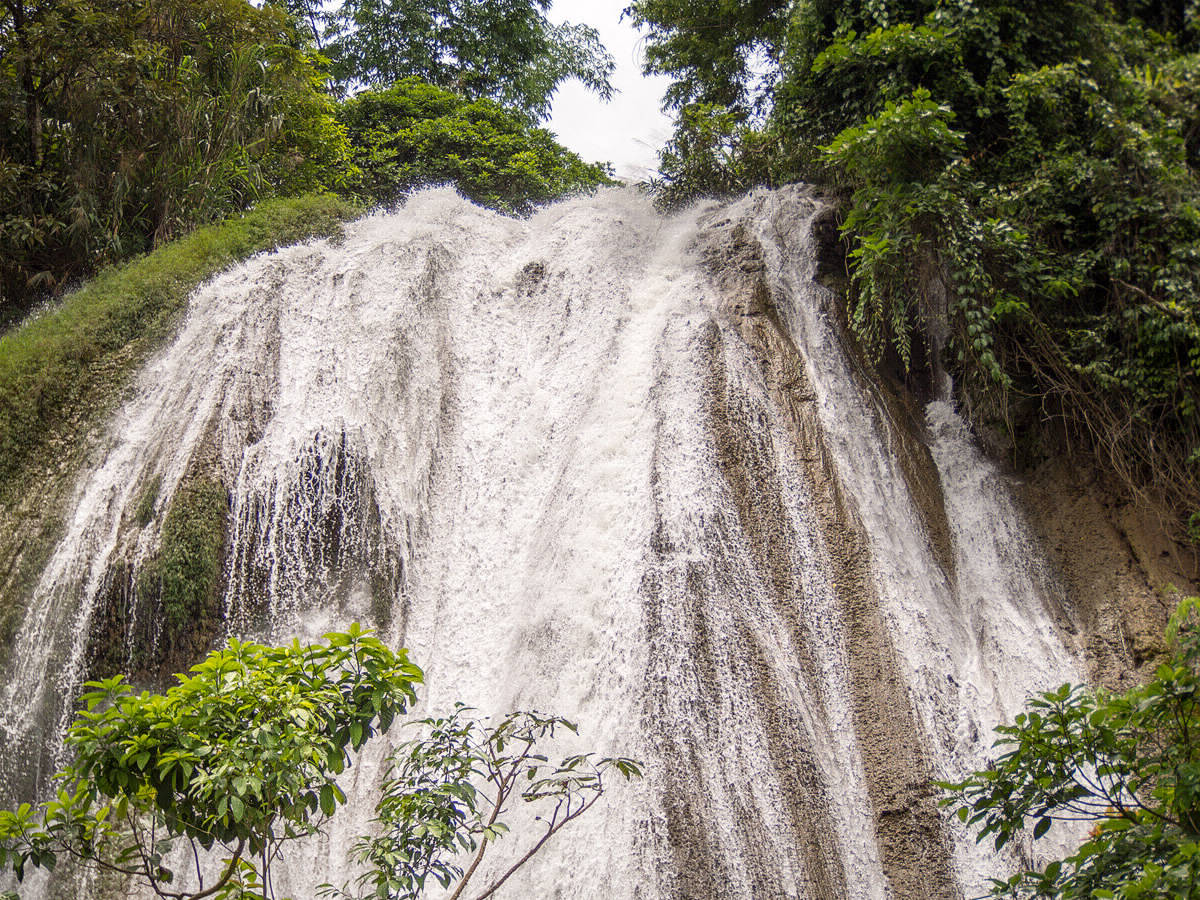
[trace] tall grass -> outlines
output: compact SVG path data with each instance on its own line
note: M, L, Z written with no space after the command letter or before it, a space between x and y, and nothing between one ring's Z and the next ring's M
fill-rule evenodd
M53 435L105 411L95 400L125 383L141 362L170 332L193 290L223 269L253 254L309 238L337 233L341 223L357 211L350 203L328 195L269 201L240 216L198 230L135 261L107 269L52 310L0 336L0 502L22 489L22 473L35 463Z

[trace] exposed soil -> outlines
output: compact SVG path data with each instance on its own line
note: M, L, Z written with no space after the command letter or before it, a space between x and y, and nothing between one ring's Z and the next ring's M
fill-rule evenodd
M1055 571L1092 680L1113 689L1125 688L1145 678L1161 652L1163 627L1180 596L1197 593L1197 555L1174 543L1152 515L1116 495L1088 468L1061 458L1049 461L1016 484L1029 521Z

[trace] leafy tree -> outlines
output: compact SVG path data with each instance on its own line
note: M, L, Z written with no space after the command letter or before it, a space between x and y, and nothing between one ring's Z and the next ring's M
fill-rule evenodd
M523 118L490 100L470 100L414 78L408 78L385 90L363 92L345 101L338 113L351 141L353 163L360 173L353 187L369 203L391 205L415 186L451 183L474 202L510 213L528 213L535 206L573 192L591 190L610 181L603 166L586 164L575 154L561 147L550 132L532 126Z
M266 4L286 10L292 16L307 38L311 37L314 44L319 48L322 44L326 3L325 0L266 0Z
M696 103L725 108L740 119L768 104L793 4L787 0L722 0L697 4L682 0L635 0L623 13L636 26L648 30L645 67L648 73L666 74L676 79L666 92L667 107L679 110Z
M0 307L19 308L104 264L141 252L194 226L245 208L261 198L338 185L346 170L346 141L335 121L318 59L297 34L285 12L234 0L6 0L0 6L0 283Z
M662 150L659 164L660 178L652 180L651 184L662 204L669 207L703 194L732 195L751 189L769 179L771 148L764 140L764 134L750 124L747 116L721 105L697 101L680 108L674 134Z
M328 633L323 644L277 647L231 640L162 695L134 694L121 676L91 683L65 741L74 758L57 776L54 799L0 814L0 868L12 868L21 880L30 866L53 870L60 858L136 880L165 900L261 900L272 895L271 870L285 843L314 834L346 799L336 779L350 763L349 753L390 727L415 699L422 671L355 624L345 633ZM360 838L354 854L367 869L355 886L376 898L417 898L430 877L462 894L491 844L509 830L501 818L516 798L541 807L543 828L520 859L478 896L489 897L556 834L599 802L608 773L640 778L641 765L631 759L573 755L552 764L539 747L559 729L576 730L571 722L530 712L513 712L489 728L460 705L449 717L423 720L427 735L395 749L376 808L378 833ZM199 848L222 851L221 871L206 884ZM195 873L172 870L172 859L188 859ZM350 889L325 886L325 896L351 897ZM465 873L454 857L460 852L473 854Z
M615 64L601 43L597 32L589 26L550 23L545 16L552 0L346 0L325 16L324 49L333 62L332 71L344 87L363 85L385 87L404 78L416 77L474 100L487 98L520 111L535 122L546 118L554 92L562 81L577 79L607 100L612 91L610 80Z
M327 887L324 895L343 898L362 897L414 900L420 896L430 878L451 891L450 900L462 897L490 845L510 830L501 818L515 798L540 807L538 818L542 829L519 860L477 894L475 900L489 897L563 828L592 808L605 791L604 776L614 772L628 779L642 776L639 762L623 758L595 758L593 754L572 755L554 763L538 751L538 745L560 728L575 732L577 727L567 720L531 712L512 712L493 727L487 727L460 704L449 717L422 720L428 735L397 747L376 810L379 835L360 839L354 851L357 858L368 870L356 880L357 892ZM465 872L458 861L463 853L470 855Z
M988 768L957 784L940 785L949 793L942 804L955 807L959 818L979 831L978 840L992 838L997 849L1006 845L1033 823L1033 838L1042 837L1055 821L1094 821L1089 839L1073 854L1038 871L1021 872L993 883L995 896L1087 898L1192 898L1200 896L1200 598L1193 597L1180 604L1167 629L1169 654L1146 685L1121 694L1066 685L1031 700L1013 725L998 728L1000 757Z
M269 888L270 868L284 843L313 833L345 798L335 779L349 763L349 754L391 723L414 699L422 671L356 625L345 633L329 633L324 644L275 648L235 640L211 655L163 695L134 694L120 676L91 684L81 699L86 706L72 725L65 740L75 759L59 773L57 795L35 808L26 803L14 812L0 812L0 865L9 865L21 879L29 865L52 870L61 856L139 880L160 897L181 900L237 895L244 889ZM198 888L180 887L166 857L179 843L189 848ZM218 878L206 885L196 848L221 848L227 858Z

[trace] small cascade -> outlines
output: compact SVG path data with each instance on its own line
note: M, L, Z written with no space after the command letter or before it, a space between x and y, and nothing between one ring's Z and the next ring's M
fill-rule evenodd
M604 802L546 847L498 897L636 898L890 898L971 896L1016 857L997 858L938 812L931 779L955 779L984 763L996 724L1013 716L1032 692L1083 678L1069 640L1071 619L1004 483L947 400L916 409L871 382L842 338L832 297L815 282L817 199L795 187L662 217L640 192L618 188L548 207L524 222L477 209L446 189L418 193L400 210L350 223L342 240L301 245L246 262L198 291L176 338L146 368L131 399L114 419L103 458L81 476L62 540L37 585L0 687L0 778L13 800L32 798L61 759L61 736L81 681L102 666L97 648L117 642L130 669L147 653L169 668L179 657L166 583L177 512L202 495L224 497L223 522L207 537L222 560L210 596L199 590L185 602L211 606L218 631L278 641L368 621L427 671L420 713L443 713L459 700L490 714L533 707L579 721L578 747L643 759L645 781L615 785ZM387 741L365 750L341 782L352 800L326 834L295 848L276 876L277 895L310 899L320 883L349 877L348 849L370 815ZM524 851L518 826L485 865L500 872Z

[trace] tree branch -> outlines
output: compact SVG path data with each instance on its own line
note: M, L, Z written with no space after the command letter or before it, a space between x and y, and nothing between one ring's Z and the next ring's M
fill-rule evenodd
M556 833L571 821L577 818L593 806L599 799L603 792L603 785L598 785L595 795L574 812L569 814L560 822L555 822L553 818L546 832L538 842L519 860L481 894L477 896L474 900L485 900L493 894L503 885L505 881L534 856L549 840Z

